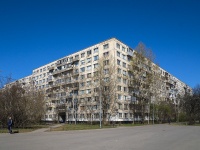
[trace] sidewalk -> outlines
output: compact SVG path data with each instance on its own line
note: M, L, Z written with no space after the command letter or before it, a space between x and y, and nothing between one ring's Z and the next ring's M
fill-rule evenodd
M51 126L47 128L43 128L32 131L31 133L38 133L47 131L51 131L52 128L55 128L63 126L65 124L57 124L52 126Z

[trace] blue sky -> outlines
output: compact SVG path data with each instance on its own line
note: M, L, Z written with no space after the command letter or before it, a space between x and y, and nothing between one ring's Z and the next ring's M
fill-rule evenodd
M27 0L0 0L0 76L6 76L11 75L15 79L19 79L31 74L33 69L37 68L67 55L83 49L113 37L115 37L131 47L135 48L139 42L143 42L146 46L152 50L156 56L156 61L161 67L175 76L190 86L193 87L200 82L200 64L199 60L200 56L200 0Z

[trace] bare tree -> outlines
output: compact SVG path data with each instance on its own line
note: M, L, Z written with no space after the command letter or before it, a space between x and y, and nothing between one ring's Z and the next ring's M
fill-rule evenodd
M186 93L181 99L181 105L180 103L182 111L184 111L185 112L187 116L187 120L189 121L189 124L195 124L195 123L198 119L200 122L200 116L199 118L200 112L200 85L197 85L193 90L193 94L191 95L190 93Z
M29 87L30 88L25 87L21 84L17 82L11 84L7 84L4 88L0 90L0 116L5 126L8 115L9 117L10 115L13 119L15 127L22 127L36 123L40 122L44 114L44 96L43 92L39 91L35 91Z
M153 64L154 58L153 52L149 49L147 49L145 45L143 43L139 43L135 50L131 64L132 78L132 91L137 100L137 109L142 109L140 110L141 114L141 119L144 120L144 118L145 114L149 113L149 104L152 97L153 91L155 91L157 85L158 84L153 82L156 81L156 77L155 74L158 72L154 71L153 72L153 68L157 68L156 67L154 63Z
M94 75L93 77L94 85L93 83L94 89L96 89L98 91L99 101L101 104L99 109L102 110L102 116L103 124L104 124L111 119L110 118L114 115L116 108L116 86L117 82L116 78L117 78L116 72L116 68L113 57L111 56L104 56L98 60L98 65L95 69Z

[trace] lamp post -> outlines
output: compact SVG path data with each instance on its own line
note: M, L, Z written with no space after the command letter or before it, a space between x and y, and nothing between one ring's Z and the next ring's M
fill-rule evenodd
M102 123L101 119L102 119L101 115L102 107L102 101L101 92L101 88L100 86L99 91L100 95L99 93L100 105L100 109L99 107L100 111L99 114L100 124L100 128L102 128Z

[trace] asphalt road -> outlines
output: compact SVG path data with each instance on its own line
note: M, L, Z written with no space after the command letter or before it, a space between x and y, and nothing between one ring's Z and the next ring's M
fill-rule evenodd
M126 127L121 127L110 129L87 130L81 131L72 131L50 132L36 132L28 133L6 134L0 134L0 150L63 150L200 150L200 127L196 126L186 126L164 125L148 125L150 126Z

